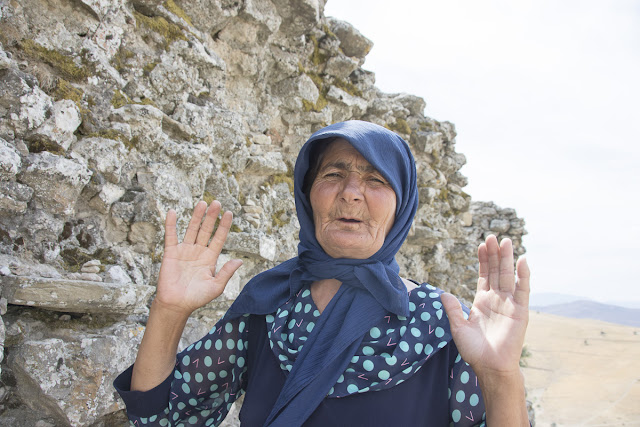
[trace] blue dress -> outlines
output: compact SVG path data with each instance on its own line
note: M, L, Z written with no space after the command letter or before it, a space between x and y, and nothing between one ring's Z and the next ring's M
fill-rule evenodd
M410 292L410 317L387 315L364 336L348 367L304 424L308 426L342 425L347 426L480 426L484 425L484 405L476 376L460 356L450 334L448 322L439 298L442 292L426 283ZM129 391L132 366L113 382L126 404L129 417L133 425L187 426L196 425L217 425L224 419L235 400L245 393L240 419L242 426L262 426L275 402L297 355L320 315L313 301L308 287L303 287L299 293L280 307L277 312L267 316L247 315L216 325L206 336L178 354L174 372L161 384L148 392Z

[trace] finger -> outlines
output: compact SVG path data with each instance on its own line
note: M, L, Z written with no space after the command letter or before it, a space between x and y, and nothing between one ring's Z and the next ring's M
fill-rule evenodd
M187 228L183 242L189 244L193 244L200 228L200 224L205 213L207 206L206 202L201 201L196 204L191 219Z
M209 249L213 250L215 253L219 254L222 250L223 246L228 234L231 227L233 215L230 211L227 211L223 214L217 229L209 245Z
M488 279L489 275L488 258L487 248L485 243L481 243L478 248L479 272L479 277L477 287L477 291L489 291L489 284Z
M218 273L217 273L215 278L219 283L223 283L225 287L227 283L242 264L243 262L238 259L234 259L225 263Z
M196 240L196 244L204 246L207 246L208 243L215 226L216 221L221 209L221 205L218 201L214 200L209 207L206 212L205 218L200 227L197 236Z
M456 297L449 293L443 293L441 296L441 300L449 321L453 335L458 330L466 325L466 321L462 307L459 301Z
M527 261L525 257L520 257L517 262L516 267L517 277L518 277L515 291L514 298L517 303L522 305L528 307L529 303L530 285L530 270Z
M165 249L171 246L176 246L178 243L177 230L176 228L177 216L176 212L171 208L167 213L165 221Z
M500 264L500 259L499 248L498 244L497 239L494 235L489 235L486 239L486 243L488 258L488 277L489 287L495 290L499 290Z
M499 255L500 253L499 290L506 292L513 293L515 288L514 262L513 257L513 248L511 240L506 238L501 241Z

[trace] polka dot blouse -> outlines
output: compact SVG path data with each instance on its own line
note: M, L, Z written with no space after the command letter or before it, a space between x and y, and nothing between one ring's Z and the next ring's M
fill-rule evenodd
M249 345L249 314L226 322L216 324L207 335L178 354L174 372L163 384L147 392L129 392L131 368L121 374L114 384L126 403L132 425L188 426L195 425L216 426L225 418L235 400L245 392L243 388L247 373L247 349ZM391 314L383 317L365 336L347 368L327 394L327 399L340 398L356 394L370 393L391 388L404 382L423 368L428 367L429 359L452 340L449 325L440 300L440 290L426 283L410 291L410 317ZM298 294L265 319L269 345L283 372L287 375L321 314L313 302L309 287L303 287ZM458 354L450 369L448 384L449 406L448 410L450 426L484 426L484 407L477 378L467 363Z

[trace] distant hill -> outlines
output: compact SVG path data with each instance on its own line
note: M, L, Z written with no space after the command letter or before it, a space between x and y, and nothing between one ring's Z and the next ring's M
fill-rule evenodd
M543 306L530 306L530 310L553 314L565 317L584 319L593 319L623 325L640 327L640 309L635 309L599 303L592 301L583 300Z
M577 301L586 300L591 300L586 297L567 294L548 292L544 292L542 293L532 293L530 296L530 306L534 306L538 307L551 305L564 304Z

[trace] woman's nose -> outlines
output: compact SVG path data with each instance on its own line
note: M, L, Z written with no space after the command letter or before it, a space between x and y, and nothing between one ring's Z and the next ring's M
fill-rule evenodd
M344 200L348 202L363 200L363 180L356 174L350 173L345 179L343 183L342 193L341 195Z

